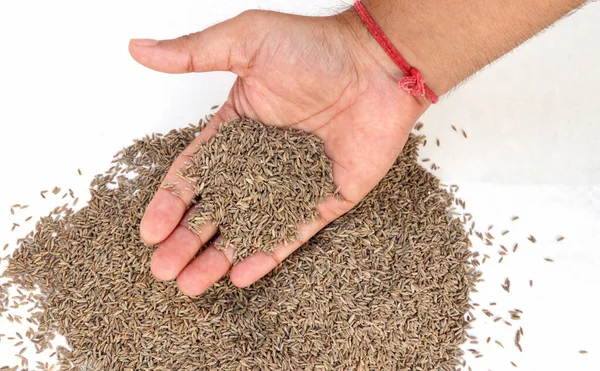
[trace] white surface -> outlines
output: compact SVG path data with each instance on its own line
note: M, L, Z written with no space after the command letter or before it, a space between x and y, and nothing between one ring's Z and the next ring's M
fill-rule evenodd
M495 236L503 229L510 229L505 245L520 244L519 251L500 264L487 262L483 267L485 281L473 299L499 315L508 316L504 309L523 309L523 354L516 353L512 341L516 328L488 321L481 313L473 331L484 342L488 335L503 342L505 350L492 343L477 347L486 356L472 363L473 370L511 370L510 360L518 364L520 370L597 370L600 363L600 325L596 318L597 287L600 277L600 151L597 147L600 137L600 51L597 40L600 33L600 4L593 3L483 71L430 110L423 119L429 142L422 154L442 167L437 173L445 182L460 184L460 193L480 228L494 223ZM6 215L0 231L0 241L12 242L31 228L20 222L27 216L44 214L60 200L42 202L38 191L56 186L73 189L84 198L92 175L106 170L112 155L135 138L151 132L162 132L196 121L226 97L233 76L223 73L182 76L164 75L144 69L131 60L126 48L130 37L169 38L198 30L234 15L249 7L315 14L330 13L341 5L334 0L182 1L171 3L138 0L125 2L107 1L93 4L80 2L0 1L0 162L4 176L0 204L0 212ZM0 344L0 367L9 361L17 349L4 339ZM11 217L9 207L15 202L34 205ZM512 278L512 293L507 294L499 287L506 277ZM468 141L450 128L451 124L468 132ZM1 332L11 334L5 319L0 319ZM16 232L8 232L13 221L23 224ZM525 238L532 233L539 241L533 246ZM485 305L490 301L498 301L498 310ZM553 242L557 235L567 236L562 243ZM440 149L433 145L437 136L441 141ZM521 217L516 223L509 220L514 214ZM544 262L543 257L552 257L556 263ZM78 178L76 168L81 168L85 175ZM580 349L588 350L588 355L577 354ZM528 280L534 279L534 287L529 289Z

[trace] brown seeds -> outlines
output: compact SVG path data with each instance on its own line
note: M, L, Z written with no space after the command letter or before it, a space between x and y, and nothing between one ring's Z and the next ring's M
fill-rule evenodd
M531 234L528 238L528 239L530 242L535 243L537 242L536 238L532 235Z
M48 349L53 332L63 333L71 350L58 348L61 369L112 370L285 369L370 369L451 370L460 365L460 347L466 335L469 294L478 278L471 261L469 243L463 225L447 211L455 197L439 186L439 180L418 164L420 140L411 136L390 172L355 208L331 223L259 281L241 290L226 278L219 281L199 297L187 297L172 282L155 281L149 268L155 246L145 246L139 237L140 218L173 161L195 137L199 128L190 128L138 140L115 157L112 169L93 178L88 206L74 211L63 205L37 223L34 234L26 237L12 256L5 273L18 286L40 288L39 306L32 317L40 326L31 334L37 348ZM312 188L314 177L296 177L296 188L278 177L287 160L318 179L329 176L318 154L322 150L317 141L311 151L285 151L279 158L267 135L262 141L233 156L209 154L209 159L227 159L226 166L250 171L235 174L224 172L213 175L213 185L205 184L201 199L196 200L199 209L210 208L210 190L224 191L224 200L240 213L257 201L269 214L249 213L247 218L231 218L248 229L292 218L286 230L295 230L298 217L290 216L285 209L335 191L334 184ZM235 152L256 134L245 132L230 142L227 151ZM275 156L258 156L254 151L263 147L275 151ZM275 192L286 185L297 192ZM213 166L212 162L197 159L196 163ZM232 224L222 223L221 230L232 229ZM224 187L231 176L236 186ZM22 320L6 315L10 322ZM234 238L248 238L233 233ZM307 161L315 166L306 168ZM315 155L306 160L307 153Z
M419 131L423 128L424 124L422 122L418 122L415 126L415 130L418 131Z
M557 237L556 241L559 242L565 239L564 238L563 236L558 236L560 237Z
M303 237L298 235L298 225L308 223L320 217L315 208L329 196L334 194L336 187L333 182L331 163L326 156L323 142L314 136L300 130L283 130L246 119L222 124L217 134L194 154L192 162L181 170L180 176L189 183L196 184L195 194L202 200L192 212L188 220L188 227L197 233L208 219L218 225L222 240L214 246L221 250L235 245L237 261L256 251L271 252L278 245L292 242ZM174 183L163 186L175 187ZM263 163L267 158L270 163Z
M501 285L501 286L506 292L510 292L510 282L509 278L506 278L504 284Z
M582 354L586 354L589 353L585 350L580 350L579 353Z
M516 347L517 347L520 352L522 352L522 348L520 344L520 340L523 333L522 328L521 328L516 332L515 336L514 343Z
M463 131L462 129L462 134L465 139L468 138L467 134L464 129Z

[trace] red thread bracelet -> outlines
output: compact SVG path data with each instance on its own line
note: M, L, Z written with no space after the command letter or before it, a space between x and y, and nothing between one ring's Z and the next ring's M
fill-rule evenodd
M414 96L424 96L434 104L438 102L438 97L425 83L421 73L418 69L411 67L408 63L385 35L366 9L360 0L358 0L353 4L359 16L369 31L385 51L406 76L399 80L399 87Z

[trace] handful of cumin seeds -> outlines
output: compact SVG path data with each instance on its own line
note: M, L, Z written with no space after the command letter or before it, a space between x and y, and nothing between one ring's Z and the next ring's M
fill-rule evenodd
M298 226L320 217L315 207L337 191L333 182L331 162L325 154L324 143L313 135L299 130L275 128L249 119L243 119L221 124L219 132L205 144L201 145L189 164L180 171L180 177L195 185L193 190L199 199L188 221L189 228L198 233L204 223L210 219L218 226L222 239L216 248L224 248L229 245L235 246L237 259L242 259L255 251L272 251L277 245L299 239Z

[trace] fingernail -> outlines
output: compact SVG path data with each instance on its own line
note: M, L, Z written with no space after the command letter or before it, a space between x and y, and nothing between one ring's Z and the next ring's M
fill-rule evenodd
M131 39L130 42L138 46L146 47L155 46L157 45L159 41L158 40L150 39Z

